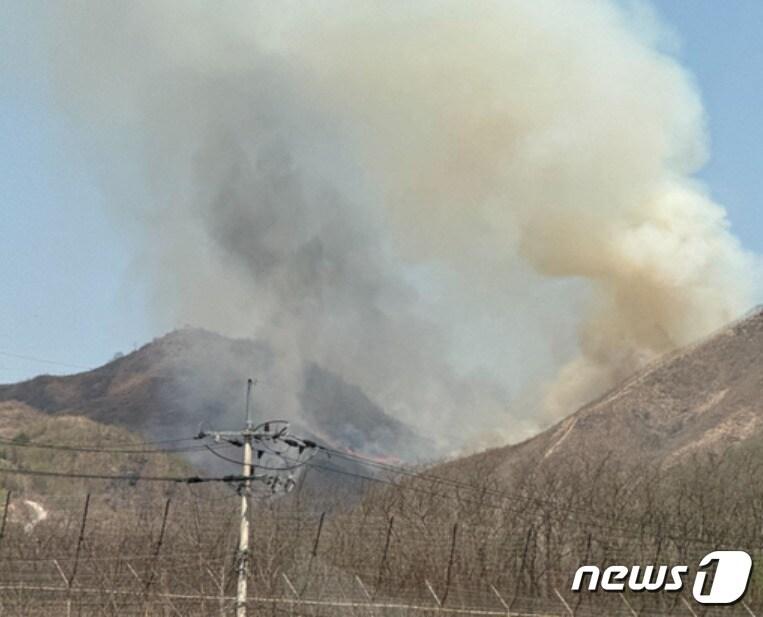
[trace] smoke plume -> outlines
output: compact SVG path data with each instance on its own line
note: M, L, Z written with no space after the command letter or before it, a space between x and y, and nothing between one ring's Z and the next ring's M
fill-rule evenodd
M611 2L551 0L485 2L285 3L233 2L211 5L166 0L161 2L69 4L55 11L48 25L52 66L63 105L89 128L87 143L121 222L140 237L141 264L152 276L152 309L161 325L189 323L266 342L276 358L269 404L296 415L306 365L317 362L359 386L387 411L448 443L462 445L487 430L515 439L546 419L566 414L659 354L696 339L743 312L750 305L753 261L730 232L724 211L692 177L706 158L703 109L690 77L660 46L658 25Z

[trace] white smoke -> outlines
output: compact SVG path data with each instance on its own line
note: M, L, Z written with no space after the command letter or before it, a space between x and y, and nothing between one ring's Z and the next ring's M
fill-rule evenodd
M362 387L388 411L455 444L480 431L499 430L507 437L523 436L540 414L567 414L655 356L702 335L742 312L750 305L752 263L728 229L725 213L691 177L706 158L702 107L690 77L639 28L629 26L631 14L611 2L552 0L485 2L286 3L234 2L214 5L165 0L151 3L69 3L52 12L47 39L62 101L86 125L116 212L142 237L142 261L154 279L155 312L162 323L191 323L266 341L282 360L272 380L280 394L271 403L295 413L304 364L316 361ZM564 340L572 328L578 335L573 356ZM135 173L144 179L145 190L134 187Z
M690 78L674 60L646 43L626 21L629 15L610 2L528 1L438 4L405 14L395 2L369 12L353 3L318 28L297 31L302 58L329 104L346 110L361 133L358 140L385 193L385 200L407 248L417 259L446 259L469 283L487 273L491 285L501 286L508 259L524 259L542 276L584 279L591 284L591 298L579 324L580 355L564 366L547 393L545 405L551 415L566 414L659 354L687 343L739 315L750 306L754 265L729 230L725 213L690 176L706 159L702 106Z

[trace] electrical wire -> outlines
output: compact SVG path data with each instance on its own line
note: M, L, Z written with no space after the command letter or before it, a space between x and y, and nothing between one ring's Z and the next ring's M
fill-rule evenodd
M296 439L301 445L324 452L329 457L334 456L415 479L422 480L454 488L475 491L505 500L523 499L527 503L541 505L556 512L558 516L565 516L581 523L628 534L632 537L638 535L626 527L607 525L595 520L596 512L563 506L535 497L523 497L439 476L426 472L418 472L404 467L382 462L356 454L301 440ZM241 462L218 453L207 444L170 449L104 448L66 444L58 444L34 442L22 443L0 439L0 445L15 447L26 447L81 452L156 454L208 451L219 458L237 464ZM443 498L450 496L374 476L366 475L312 462L315 453L307 460L289 459L284 452L272 449L261 438L257 443L274 455L293 462L293 466L279 468L253 464L253 467L269 471L289 471L298 467L307 466L332 473L358 478L371 482L386 484L401 489ZM233 482L245 480L244 476L226 476L222 478L180 477L144 477L133 475L70 474L37 470L0 470L0 473L14 473L29 475L43 475L51 477L137 481L141 480L186 483L210 482L214 481ZM469 500L465 502L482 507L488 507L511 511L515 514L525 514L522 509L480 501ZM707 540L699 538L688 538L663 529L659 532L666 537L686 540L697 543L708 544ZM147 442L141 445L156 445L162 443L180 443L198 439L199 436L185 438ZM238 441L217 448L240 446ZM575 519L572 515L586 516L589 520ZM272 439L284 439L283 435L267 436ZM262 422L259 427L279 421ZM643 524L638 524L643 530Z
M258 469L268 471L290 471L303 466L317 454L314 453L310 458L305 461L297 463L293 465L285 467L271 467L255 463L250 464L251 469ZM220 454L212 448L208 446L205 446L208 451L215 456L225 461L239 465L243 465L243 462Z
M94 370L93 367L56 361L32 356L4 351L0 351L0 355L7 357L35 362L45 364L85 370Z
M406 468L385 463L354 454L320 445L318 447L331 455L363 464L370 467L374 467L407 476L416 479L420 479L456 488L477 491L485 495L490 495L506 500L524 499L534 503L568 515L577 515L596 518L597 513L567 506L560 506L552 502L535 497L523 497L509 494L499 490L476 486L456 480L433 475L425 472L416 472ZM668 530L661 529L660 533L670 538L681 539L695 543L710 544L708 540L695 537L687 537L672 533ZM599 522L590 520L582 521L575 519L579 522L591 525L602 526ZM386 482L402 489L403 485L393 482ZM378 479L360 475L363 479L378 481ZM480 501L478 505L488 505ZM611 531L619 528L612 526ZM324 468L330 471L335 468ZM655 532L647 532L648 536Z
M511 495L504 492L476 486L462 482L425 473L415 472L405 468L377 461L316 444L316 448L323 451L328 455L333 455L371 466L377 467L413 478L427 480L458 489L476 490L485 495L500 497L503 501L525 499L525 507L530 503L539 504L554 512L557 518L563 516L584 525L597 527L604 530L617 532L632 538L637 538L644 534L658 538L658 534L646 531L643 525L639 524L642 530L640 534L626 527L605 524L595 519L596 513L568 507L563 507L544 500ZM300 464L320 470L356 478L371 482L389 485L399 489L425 494L439 498L448 498L450 495L410 486L390 480L315 463L310 460ZM518 507L510 508L505 503L501 505L482 501L468 500L460 497L461 501L481 507L487 507L516 514L525 515L524 510ZM710 541L700 538L683 536L661 529L659 535L674 539L680 539L697 544L708 545ZM285 460L291 460L297 464L301 462L290 458L281 453L270 450ZM582 521L572 515L586 516L588 520Z
M0 474L20 475L74 479L110 480L121 481L127 481L134 484L140 481L196 484L200 483L219 482L229 483L246 481L247 477L239 475L229 475L218 477L188 476L148 476L121 474L94 474L59 472L44 470L20 469L0 469Z
M191 452L204 450L205 446L197 445L173 448L145 448L141 446L150 446L168 443L180 443L195 440L196 437L178 439L153 441L136 443L133 448L111 447L102 447L44 442L24 442L0 438L0 446L23 448L46 449L64 451L88 453L131 454L157 454Z
M557 506L554 510L556 516L566 515L570 519L583 525L596 527L604 531L615 532L626 538L639 539L645 535L651 537L663 537L667 539L682 540L689 543L707 546L714 544L707 539L675 534L663 529L659 533L651 532L644 528L642 533L625 527L610 525L594 520L581 521L569 515L576 513L571 509ZM371 482L389 485L401 490L427 495L439 498L449 498L451 495L414 487L389 480L310 462L306 466L331 473L353 477ZM462 502L481 507L485 507L517 515L526 515L525 511L517 507L461 498Z

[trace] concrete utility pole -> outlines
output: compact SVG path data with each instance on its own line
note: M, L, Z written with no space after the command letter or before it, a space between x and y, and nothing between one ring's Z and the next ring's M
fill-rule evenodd
M250 524L249 501L251 490L252 462L252 431L253 427L251 405L250 406L251 391L254 384L251 378L247 383L246 406L246 427L242 435L244 440L243 463L243 475L245 479L241 489L241 516L238 558L239 562L237 590L237 617L246 617L247 609L247 580L249 568L249 552Z
M263 481L274 494L279 491L288 492L296 485L290 474L286 481L281 481L277 474L281 471L289 471L306 463L297 459L306 451L316 452L318 447L315 442L297 437L289 433L289 423L284 420L272 420L263 422L255 427L251 406L252 390L256 382L249 378L247 383L246 404L246 420L244 429L237 431L200 431L198 438L212 437L217 442L224 441L237 446L243 446L243 473L241 478L237 478L241 500L240 523L240 534L237 555L237 571L238 577L237 588L236 617L247 617L247 586L250 557L250 502L252 481ZM260 446L257 451L257 459L261 457L266 449L271 458L280 459L283 464L282 468L270 464L267 468L272 474L255 476L253 470L253 445L256 440ZM284 456L289 449L297 449L297 455L289 459ZM235 463L235 459L225 459Z
M251 392L255 382L250 378L247 383L246 404L246 424L244 429L240 431L203 431L202 436L212 437L216 440L225 439L239 439L243 441L243 481L240 488L241 503L240 520L240 533L237 557L237 572L238 576L237 587L236 617L247 617L247 589L250 553L250 510L251 482L253 466L253 454L252 443L255 434L251 406Z

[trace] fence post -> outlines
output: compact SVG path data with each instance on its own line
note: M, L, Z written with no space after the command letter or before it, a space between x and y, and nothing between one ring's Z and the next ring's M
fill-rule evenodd
M300 592L299 597L301 598L304 594L309 584L311 575L313 562L316 557L325 516L325 512L323 512L320 517L315 539L314 542L313 547L308 564L304 583Z
M219 601L220 617L224 617L225 613L225 600L224 596L225 584L225 573L224 560L221 566L220 588L219 586L220 594Z
M75 553L74 561L71 574L68 579L67 598L67 617L71 617L71 591L78 567L80 553L84 537L89 509L90 498L91 496L89 492L86 495L81 524Z
M169 497L166 501L158 540L153 553L152 558L150 571L145 583L144 593L147 594L155 576L156 563L163 543L169 511L170 509L171 500Z
M0 546L2 545L2 541L5 534L5 528L9 510L9 506L11 498L12 491L7 489L6 495L2 518L0 522ZM0 614L2 614L4 607L0 599Z
M91 497L90 493L87 493L86 496L83 510L83 514L76 547L74 561L71 574L69 577L69 588L71 588L78 569L78 563L85 532L87 518L88 516L90 499Z
M11 496L11 490L7 490L6 495L2 518L0 522L0 546L4 536L6 523L8 515L9 507ZM4 611L4 605L1 598L0 601L0 616Z
M394 521L394 516L391 516L389 521L383 554L380 562L377 579L374 589L372 600L375 600L381 583L390 545L391 537Z
M451 582L452 570L454 562L456 544L458 529L458 522L456 522L453 527L450 553L446 575L445 590L443 594L442 605L446 602L449 592Z
M317 557L317 551L321 534L325 516L325 512L323 512L320 517L319 523L313 548L312 553L312 557Z
M8 515L10 502L12 493L10 489L6 493L5 501L2 518L0 522L0 544L2 541L5 533L5 529Z
M515 581L514 592L509 608L511 611L518 596L521 582L525 569L529 550L529 546L534 532L534 526L531 524L528 529L527 535L525 539L523 554L518 574Z

